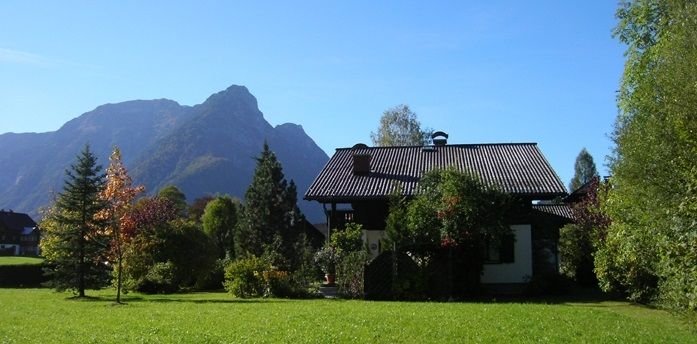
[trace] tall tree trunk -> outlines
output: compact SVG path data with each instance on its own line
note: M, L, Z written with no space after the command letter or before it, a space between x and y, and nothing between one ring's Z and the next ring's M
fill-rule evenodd
M122 256L121 243L117 240L116 246L118 263L117 272L117 290L116 303L119 304L121 303L121 299L122 277Z
M122 262L121 258L119 258L117 276L117 296L116 303L121 303L121 299L122 279Z
M79 263L78 274L79 282L78 287L79 297L85 297L85 249L84 228L80 231L79 246Z

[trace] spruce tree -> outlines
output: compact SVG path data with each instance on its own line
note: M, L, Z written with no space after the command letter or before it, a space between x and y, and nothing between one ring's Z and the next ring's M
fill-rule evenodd
M104 230L104 221L95 216L105 209L106 204L99 196L105 185L105 177L97 163L97 159L86 145L76 161L66 173L66 179L63 189L45 220L44 243L42 248L48 262L53 268L49 271L54 287L58 290L75 290L80 298L85 296L85 289L96 289L105 286L108 281L108 270L104 263L107 252L107 237Z
M569 187L569 192L573 192L585 184L589 182L594 178L598 176L598 172L592 156L588 152L584 147L578 155L576 159L574 168L575 172L573 177L570 182Z
M236 254L260 256L280 237L281 244L278 249L285 262L277 262L284 265L289 265L292 260L293 246L298 238L299 222L302 218L296 204L297 197L295 185L292 181L288 183L284 176L281 165L274 154L265 142L261 155L257 160L257 164L253 180L245 194L243 217L242 223L235 236Z

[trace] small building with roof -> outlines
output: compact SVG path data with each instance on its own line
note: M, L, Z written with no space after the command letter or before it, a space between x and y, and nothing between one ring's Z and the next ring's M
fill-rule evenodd
M0 255L15 255L36 256L40 254L39 247L40 234L36 223L28 214L15 212L11 210L6 210L2 209L0 212Z
M364 238L371 255L376 257L386 250L381 246L385 233L385 224L389 207L388 200L397 184L403 196L412 197L418 192L419 181L427 172L437 169L453 168L477 176L485 185L495 186L514 198L518 206L510 221L510 226L515 237L511 252L497 254L485 263L481 279L482 284L523 284L535 275L558 271L558 253L557 246L560 227L573 220L568 206L561 204L544 204L566 196L567 192L559 177L535 143L447 144L447 134L438 131L440 138L434 137L432 145L418 146L372 147L361 144L348 148L338 148L305 193L304 199L320 202L325 210L329 231L344 228L347 222L356 222L363 226Z

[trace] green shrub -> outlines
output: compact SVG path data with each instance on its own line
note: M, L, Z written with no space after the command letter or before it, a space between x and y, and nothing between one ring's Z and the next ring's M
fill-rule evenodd
M266 289L266 283L264 280L263 272L267 270L269 266L265 261L260 258L252 256L252 257L237 260L230 263L225 267L224 280L224 289L235 297L244 298L263 296Z
M146 293L172 293L179 290L179 285L175 282L176 270L175 264L169 261L162 263L155 263L149 270L145 276L138 289L140 291Z
M283 298L288 297L292 297L296 295L296 288L291 278L291 275L286 271L271 269L262 272L264 283L264 295L268 297L279 297Z
M341 230L333 230L330 240L330 245L336 249L340 255L343 252L350 252L363 250L364 244L362 237L363 233L362 229L362 225L355 223L348 223L345 229Z
M218 259L215 263L213 269L205 276L199 278L195 287L198 290L204 290L208 291L219 290L223 288L224 278L224 273L225 267L231 262L227 259Z
M559 247L560 261L560 271L566 276L574 280L579 284L585 286L590 286L597 285L597 279L595 278L593 258L594 248L592 242L592 228L585 227L575 224L568 224L560 229Z
M362 250L360 251L356 251L345 254L341 257L337 265L337 281L338 293L344 297L355 298L362 298L364 295L364 275L365 265L368 259L368 253Z
M331 246L326 246L315 254L314 259L315 263L321 271L327 274L336 274L336 266L338 258L337 253L335 248Z
M293 288L294 297L308 298L317 296L319 292L318 276L320 276L320 272L314 262L315 250L303 236L295 245L295 262L296 260L295 269L290 272L290 277Z
M268 297L291 298L299 297L306 298L314 295L310 287L313 278L308 278L309 273L308 269L299 269L293 272L278 269L270 264L267 259L255 257L251 257L230 262L225 266L224 280L223 284L226 290L235 297L241 298L260 297ZM309 268L314 269L311 265Z

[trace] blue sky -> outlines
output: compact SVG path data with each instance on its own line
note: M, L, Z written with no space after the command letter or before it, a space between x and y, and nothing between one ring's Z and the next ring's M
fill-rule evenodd
M610 1L349 1L256 2L218 1L173 2L169 1L72 1L42 2L9 0L0 2L0 133L54 131L63 123L102 104L137 99L169 98L189 106L203 102L208 96L233 84L245 85L257 97L261 111L272 125L292 122L300 124L330 156L335 148L369 141L383 110L404 102L416 112L423 125L450 133L450 143L537 142L566 185L572 176L575 157L584 146L592 153L602 174L607 173L603 163L612 146L609 137L617 111L615 98L622 72L624 47L611 37L617 3Z

